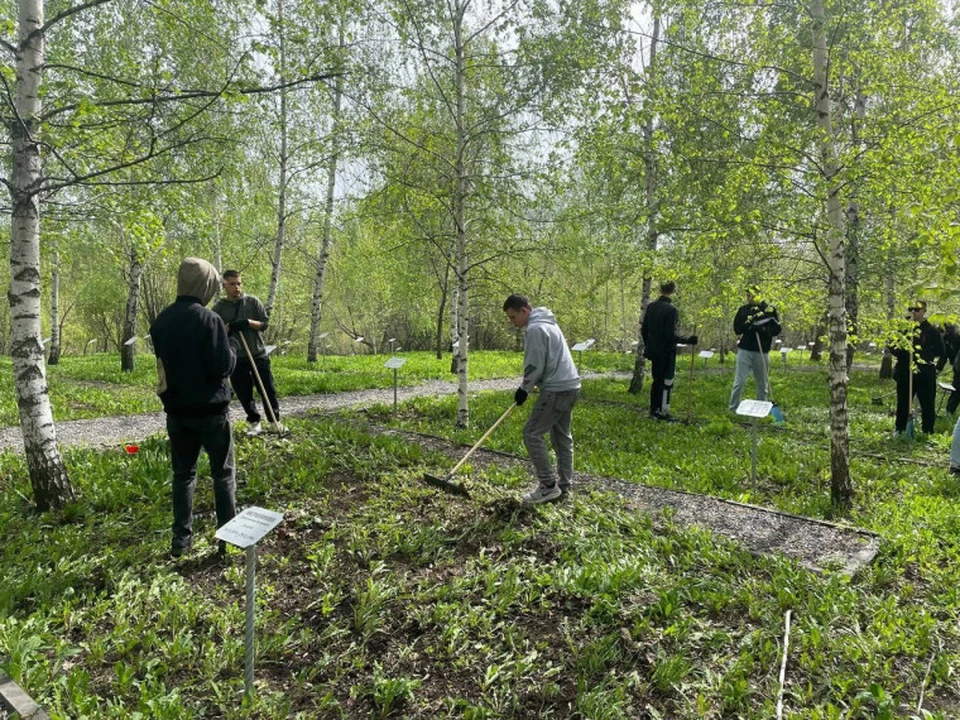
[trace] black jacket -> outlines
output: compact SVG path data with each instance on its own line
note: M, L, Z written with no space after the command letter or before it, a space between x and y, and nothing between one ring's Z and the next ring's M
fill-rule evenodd
M781 334L781 327L777 310L765 302L761 302L757 304L745 304L740 307L734 319L734 333L740 336L738 347L745 350L769 353L773 337Z
M160 384L158 393L168 414L196 417L221 414L226 411L231 397L228 379L235 366L236 355L228 340L226 327L220 317L202 305L198 299L190 296L178 296L175 302L160 313L150 330L155 353L159 361Z
M644 357L649 359L668 357L677 353L677 343L686 343L688 338L677 335L678 311L668 296L662 296L647 307L641 326L641 335L644 345Z
M913 328L913 359L917 366L917 371L933 373L935 369L936 360L943 355L945 351L943 339L939 331L927 320L925 319ZM910 355L909 350L901 348L892 348L891 353L898 359L894 371L896 376L907 378Z
M944 352L937 364L937 371L940 372L948 362L953 366L955 373L957 370L957 357L960 352L960 335L955 330L950 332L944 332L943 336Z

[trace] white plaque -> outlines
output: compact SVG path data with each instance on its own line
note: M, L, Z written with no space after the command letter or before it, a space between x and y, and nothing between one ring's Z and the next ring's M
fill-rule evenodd
M276 348L278 346L274 345L266 345L264 348L266 355L270 355Z
M582 342L574 345L571 349L574 351L583 351L588 349L590 345L586 342Z
M389 338L387 342L391 343L395 342L396 338Z
M714 355L714 351L708 350L703 350L698 353L698 357L706 359L712 358Z
M363 336L358 336L360 337L355 338L355 342L363 342L364 338Z
M586 345L588 348L593 345L596 341L594 338L589 338L589 339L585 341Z
M128 346L133 345L139 338L136 336L134 336L129 339L123 343L125 345L123 346Z
M321 340L329 336L329 332L324 332L319 335L318 338L319 339Z
M768 415L773 406L773 402L754 400L742 400L736 409L736 414L751 417L764 417Z
M781 346L780 351L782 354L786 354L792 351L792 348L788 347L782 347Z
M406 358L392 357L387 360L384 367L392 369L397 369L403 366L406 361Z
M941 390L948 392L955 392L954 386L948 383L939 380L938 385Z
M223 540L243 549L255 544L279 524L283 519L283 514L253 506L245 509L231 520L216 531L215 536L218 540Z

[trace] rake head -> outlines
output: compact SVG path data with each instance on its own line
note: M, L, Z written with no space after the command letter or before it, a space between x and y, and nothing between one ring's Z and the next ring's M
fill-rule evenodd
M451 480L451 475L439 477L426 473L423 476L423 481L427 484L449 494L466 498L471 497L465 486L461 483L456 483Z

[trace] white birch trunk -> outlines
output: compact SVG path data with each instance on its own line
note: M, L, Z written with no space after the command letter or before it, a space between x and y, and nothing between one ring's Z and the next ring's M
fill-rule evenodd
M277 296L281 270L282 256L285 242L287 185L288 181L288 135L287 90L284 86L280 91L280 157L279 188L277 218L277 230L272 261L271 275L268 293L264 306L268 317L271 313ZM283 5L283 0L278 0L278 20L280 47L280 79L282 83L286 79L285 48L285 35Z
M58 247L55 245L52 256L51 289L50 297L51 305L51 321L50 338L48 352L48 365L54 365L58 364L61 351L60 328L59 298L60 264Z
M647 217L645 240L645 248L651 260L656 253L658 241L657 204L657 160L654 145L654 115L650 113L644 127L644 159L645 173L644 192ZM648 265L643 275L641 302L634 370L628 390L629 394L638 394L642 391L645 372L644 344L640 329L651 297L652 279ZM655 83L655 76L660 24L659 17L655 15L649 53L648 83Z
M319 334L322 317L322 303L325 280L325 272L332 243L332 222L334 211L335 187L340 147L339 138L343 88L341 75L335 79L331 131L331 158L328 168L323 227L321 243L316 263L316 270L311 308L311 320L307 356L307 362L316 362L319 348ZM339 31L338 47L342 53L345 48L345 37L342 22Z
M849 466L849 435L847 401L847 338L845 296L845 239L843 210L839 196L838 167L832 124L831 105L828 84L828 62L826 44L826 18L822 0L811 0L815 105L818 127L820 131L820 149L822 173L827 194L828 238L827 257L829 273L829 301L828 321L830 341L829 375L830 397L831 455L831 499L835 506L845 508L851 505L853 492Z
M459 322L458 327L459 342L457 356L458 398L457 427L465 428L469 426L468 387L468 357L469 335L468 306L468 239L466 227L466 199L468 178L465 158L466 148L466 130L465 67L463 31L464 5L459 0L453 4L454 15L453 22L455 49L455 120L457 137L455 214L457 279L459 288L458 305Z
M128 284L128 293L125 312L121 346L121 371L126 372L132 372L135 368L136 343L127 344L127 341L136 336L136 323L139 306L143 268L143 264L134 250L131 250Z
M457 370L459 359L458 349L459 345L460 324L459 320L460 314L460 306L459 302L460 288L458 265L454 264L454 280L452 290L452 296L450 300L451 324L450 328L451 334L451 345L452 351L451 366L450 373L457 374ZM454 248L454 263L456 263L456 248Z
M10 264L11 278L8 296L11 310L11 346L15 391L26 460L36 505L40 511L61 506L74 498L74 492L57 445L56 429L49 400L41 338L40 237L40 204L39 191L42 181L38 116L41 110L40 90L44 63L43 0L18 0L18 51L16 59L16 91L15 106L18 120L10 124L12 145L11 202L12 210Z

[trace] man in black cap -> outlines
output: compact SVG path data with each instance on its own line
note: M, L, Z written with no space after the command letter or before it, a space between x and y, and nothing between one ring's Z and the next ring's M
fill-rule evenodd
M897 399L895 429L898 434L906 431L911 402L911 388L921 407L921 430L925 433L933 433L936 413L935 403L936 389L936 360L944 354L944 344L940 333L925 317L927 303L921 299L910 304L908 318L913 323L907 348L891 348L891 352L897 359L893 374L897 384Z
M769 353L773 337L782 333L777 310L762 299L759 285L751 285L746 292L746 303L739 308L734 320L734 331L738 336L736 367L734 382L728 406L731 411L735 411L740 404L742 392L748 376L752 373L756 384L757 399L763 401L767 399L769 383Z
M696 335L686 337L677 335L678 312L671 298L677 287L672 280L660 284L660 297L647 307L641 327L641 335L644 345L644 357L650 360L652 378L649 414L651 418L666 421L674 420L670 414L670 396L674 382L677 348L677 343L695 345L699 342Z

